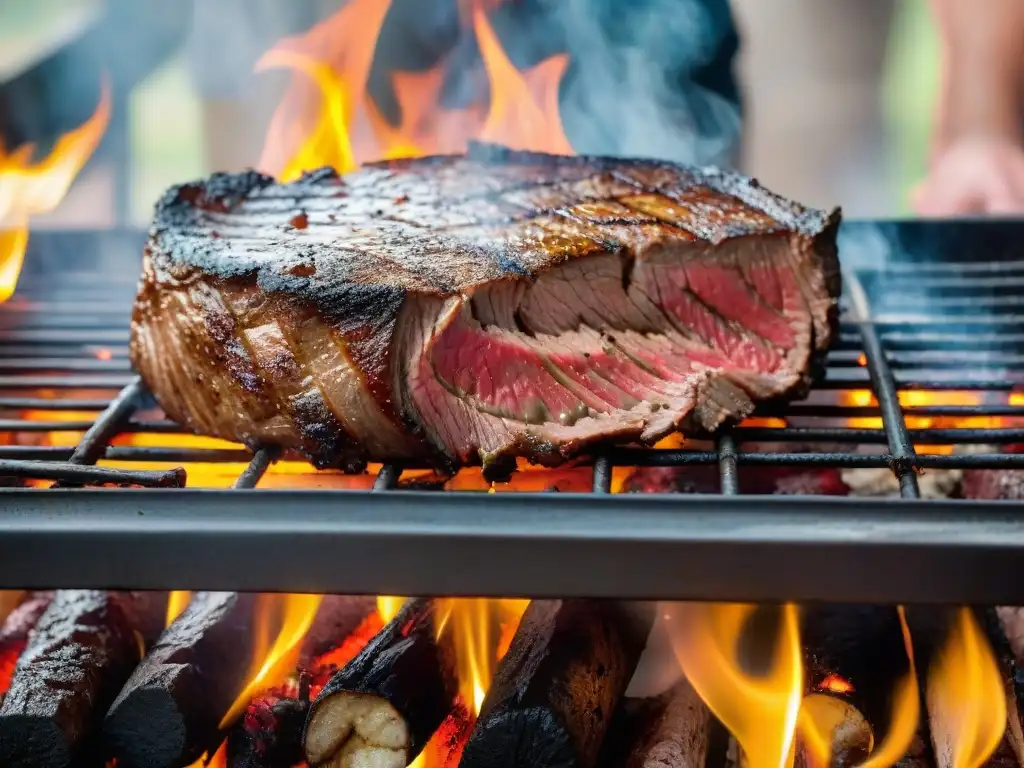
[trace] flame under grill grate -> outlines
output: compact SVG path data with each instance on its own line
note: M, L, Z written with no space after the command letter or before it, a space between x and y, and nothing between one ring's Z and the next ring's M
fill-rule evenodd
M110 444L115 435L179 432L171 421L135 416L151 406L148 393L129 368L127 318L134 289L141 236L135 233L69 233L34 236L22 289L0 312L0 476L58 481L59 491L0 490L0 587L97 586L308 590L407 594L592 595L662 598L1007 601L1024 599L1012 576L1024 566L1024 528L1011 506L982 502L920 500L919 473L937 469L1024 468L1024 455L1005 448L1024 441L1024 400L1011 396L1024 381L1024 260L1015 255L1024 225L966 222L952 224L900 223L846 225L844 237L871 305L849 300L825 379L806 402L764 409L756 415L785 420L786 426L738 426L700 449L611 449L592 462L592 495L423 493L402 488L403 474L417 468L386 465L377 472L372 491L254 490L278 455L273 449L154 447ZM891 469L904 500L739 496L743 468L755 465ZM611 495L614 467L718 465L722 497ZM186 481L179 471L146 469L145 462L248 463L229 490L175 489ZM972 392L977 404L901 406L897 392ZM3 435L82 431L78 446L3 444ZM985 420L986 428L907 428L925 418ZM21 413L103 411L95 420L26 420ZM75 490L66 486L107 483L144 486L143 490ZM878 405L851 402L849 392L871 390ZM878 419L878 428L850 426L850 419ZM914 448L925 445L954 447L945 452ZM94 465L101 460L118 460L120 468Z

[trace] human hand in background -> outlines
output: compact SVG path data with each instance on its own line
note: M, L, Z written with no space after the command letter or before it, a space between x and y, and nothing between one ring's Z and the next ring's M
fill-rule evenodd
M911 203L917 213L924 216L951 216L977 214L1000 215L1024 215L1024 147L1019 142L998 136L971 136L958 139L938 150L933 157L928 175L912 192Z

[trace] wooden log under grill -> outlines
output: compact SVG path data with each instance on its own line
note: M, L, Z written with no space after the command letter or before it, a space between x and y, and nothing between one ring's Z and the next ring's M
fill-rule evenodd
M568 600L560 601L533 601L526 611L508 651L498 667L476 725L463 752L461 768L503 768L552 766L590 768L595 765L612 716L624 693L649 636L654 616L654 605L593 600Z
M351 659L337 660L338 650L349 651L346 647L355 639L353 635L358 629L361 635L378 609L374 597L329 595L323 598L308 632L303 640L299 656L299 676L296 682L264 691L252 698L243 716L230 728L227 739L227 759L229 768L272 768L296 764L303 760L302 736L310 705L310 684L319 689L336 669L335 664L343 664Z
M0 765L24 768L56 768L87 763L98 758L101 751L95 739L103 715L140 659L139 629L128 620L129 615L147 626L153 617L141 615L142 606L124 593L87 590L62 590L57 593L36 626L19 661L9 690L0 709ZM149 609L162 613L166 608L151 600Z
M355 658L333 676L313 702L303 738L306 760L312 768L351 766L405 766L416 757L452 710L456 699L458 685L455 658L449 633L436 636L435 618L438 608L434 600L418 599L407 602L391 622L382 629Z
M888 732L893 712L893 697L897 683L909 673L909 661L898 612L891 606L833 604L809 607L803 612L802 637L809 694L820 690L830 676L837 675L852 686L852 690L840 694L863 715L875 736L876 745Z
M367 617L377 611L376 597L366 596L326 595L322 600L306 635L303 639L299 656L299 668L307 668L319 657L337 648L354 632Z
M124 685L103 722L103 734L120 768L174 768L192 763L207 751L212 751L220 741L219 723L241 689L251 665L257 595L229 592L197 592L183 612L163 633Z
M302 736L310 708L308 681L303 680L298 691L281 690L265 692L254 699L239 722L230 730L227 740L227 758L229 768L275 768L300 764L303 759Z
M639 702L622 727L628 736L621 745L616 745L605 754L600 761L603 766L629 768L703 768L707 763L709 747L709 734L712 718L709 710L685 677L664 693Z
M1024 763L1024 739L1019 705L1021 696L1016 663L1009 643L1001 628L1000 620L994 609L976 609L973 614L989 640L1004 683L1007 711L1007 726L1001 742L985 764L989 768L1020 768ZM922 680L926 681L930 668L946 639L957 608L947 607L907 607L907 620L913 640L915 655ZM954 768L950 746L956 741L952 731L957 725L945 716L943 704L933 694L926 682L924 688L924 699L932 752L936 768Z
M26 596L21 604L8 613L0 627L0 704L9 687L18 659L26 646L30 633L53 600L54 592L33 592Z

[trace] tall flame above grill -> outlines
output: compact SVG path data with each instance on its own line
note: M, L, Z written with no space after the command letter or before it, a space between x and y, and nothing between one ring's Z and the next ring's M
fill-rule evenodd
M558 88L569 61L566 55L552 56L524 73L512 64L485 13L489 3L471 2L469 14L463 14L477 40L489 87L487 101L459 109L446 108L439 104L444 63L425 73L393 72L392 82L402 119L397 127L389 124L367 94L367 83L378 36L390 5L389 0L356 0L302 36L281 41L258 62L257 71L283 67L295 73L292 84L270 122L260 166L285 181L297 178L301 173L327 164L345 173L368 161L464 151L470 139L495 141L517 148L561 154L573 154L559 117Z
M77 175L96 149L110 119L111 100L109 86L104 82L99 103L91 117L79 127L60 137L49 154L39 162L31 162L35 147L26 144L7 154L0 143L0 302L6 301L14 292L23 263L29 235L29 220L31 216L53 211L64 198Z

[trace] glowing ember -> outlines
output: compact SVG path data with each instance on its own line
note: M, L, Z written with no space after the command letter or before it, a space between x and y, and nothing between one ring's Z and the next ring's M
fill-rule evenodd
M677 659L690 682L709 708L730 731L742 748L748 768L783 768L787 763L793 743L803 692L803 674L797 608L788 604L778 609L775 636L765 647L771 648L770 660L758 674L747 670L741 652L758 608L752 605L734 604L683 603L666 606L664 615Z
M303 594L262 595L258 615L259 624L269 627L275 623L275 618L279 617L279 628L275 639L267 652L254 654L254 658L263 660L220 723L220 728L226 728L243 713L254 695L264 689L281 683L295 667L299 645L311 624L322 599L322 595Z
M517 148L564 154L573 154L559 117L558 90L569 60L565 55L550 57L523 74L513 66L487 18L486 8L494 3L472 2L462 18L471 22L488 80L489 100L453 110L440 105L444 65L422 73L394 72L391 80L401 119L397 127L388 123L367 93L367 83L377 39L390 4L389 0L355 0L303 35L281 41L260 60L256 69L287 68L296 73L293 82L271 120L259 166L286 181L297 178L302 172L328 165L343 173L369 161L464 151L470 138L495 141Z
M970 609L961 607L957 612L949 637L928 672L927 697L933 737L939 764L959 768L980 768L997 748L1003 736L1007 721L1005 693L999 667L984 634Z
M905 410L905 420L908 428L917 430L966 428L973 429L994 429L1004 425L999 417L983 415L973 416L923 416L914 414L914 408L926 406L979 406L983 404L982 393L967 391L943 391L907 390L899 393L899 403ZM853 390L842 393L841 404L854 407L877 407L877 401L870 390ZM856 417L848 420L850 428L883 429L882 417ZM952 453L953 445L914 445L921 452L946 455Z
M842 694L850 693L854 691L854 687L852 683L839 675L833 674L829 674L818 686L819 690Z
M53 211L65 196L73 181L95 150L108 124L110 115L110 89L104 82L99 104L91 117L78 128L60 137L47 157L36 163L32 163L33 146L25 145L6 155L0 144L0 302L6 301L14 292L23 263L28 240L29 220L31 216Z

